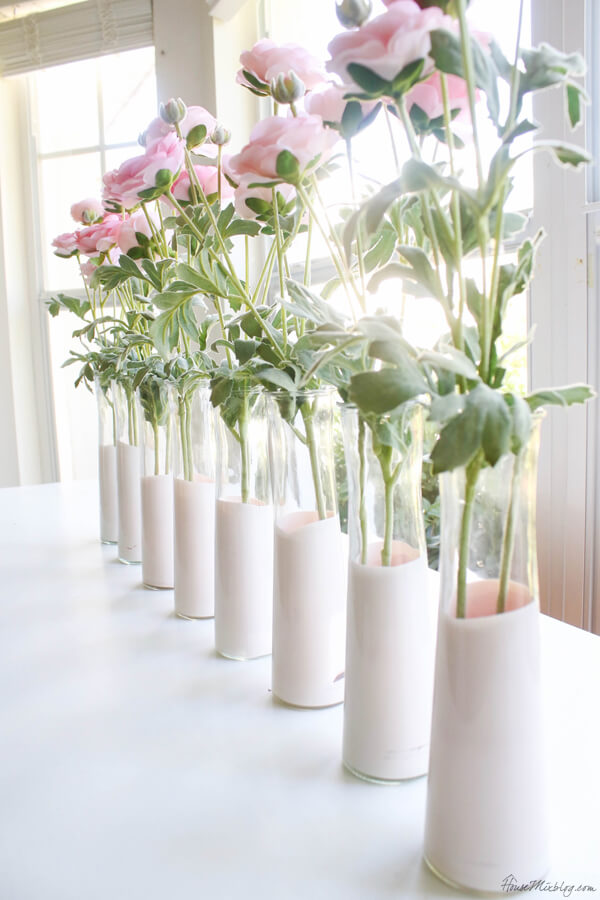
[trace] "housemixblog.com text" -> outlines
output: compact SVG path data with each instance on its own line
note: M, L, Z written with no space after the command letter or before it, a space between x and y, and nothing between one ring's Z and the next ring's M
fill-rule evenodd
M514 892L531 892L536 891L552 893L556 893L566 898L571 897L574 893L585 892L590 893L598 891L596 887L589 885L561 882L553 882L540 879L523 884L519 882L515 876L511 874L505 877L501 884L501 890L507 893Z

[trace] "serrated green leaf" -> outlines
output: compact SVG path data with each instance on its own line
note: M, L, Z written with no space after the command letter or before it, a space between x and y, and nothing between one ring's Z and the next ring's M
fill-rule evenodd
M532 411L547 405L556 405L567 407L576 403L583 403L595 397L596 393L589 385L581 384L575 384L570 386L541 390L537 391L525 397L525 399Z

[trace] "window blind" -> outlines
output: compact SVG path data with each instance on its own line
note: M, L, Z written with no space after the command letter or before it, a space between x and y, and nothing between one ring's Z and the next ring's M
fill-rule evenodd
M9 76L55 65L153 45L152 0L87 0L78 4L38 13L0 23L0 76Z

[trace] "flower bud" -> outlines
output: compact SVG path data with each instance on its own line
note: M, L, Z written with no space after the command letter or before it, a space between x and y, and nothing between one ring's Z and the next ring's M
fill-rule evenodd
M272 79L270 83L270 89L272 97L277 103L286 104L294 103L304 96L306 89L303 82L292 69L287 75L280 73L277 77Z
M183 120L187 112L187 108L184 102L179 98L175 99L171 98L166 104L160 104L159 113L164 122L170 125L175 125Z
M231 138L231 132L222 125L218 123L210 136L211 143L220 146L227 144Z
M371 14L372 8L372 4L371 0L342 0L342 2L336 5L336 11L337 17L340 23L344 28L349 29L363 25L368 19Z

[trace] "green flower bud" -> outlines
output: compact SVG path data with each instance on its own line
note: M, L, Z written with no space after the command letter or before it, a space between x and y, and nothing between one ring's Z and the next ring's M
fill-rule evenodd
M231 138L231 132L222 125L218 123L210 136L210 141L214 144L220 146L227 144Z
M275 78L271 80L270 87L271 95L276 102L282 104L289 104L294 103L304 96L306 89L303 82L292 69L286 76L282 72Z
M342 0L342 2L336 5L336 11L337 17L340 23L344 28L349 29L363 25L368 19L372 11L372 4L371 0Z
M160 116L167 124L174 125L182 121L186 114L187 110L185 103L179 98L175 99L171 98L166 104L160 104L159 112Z

